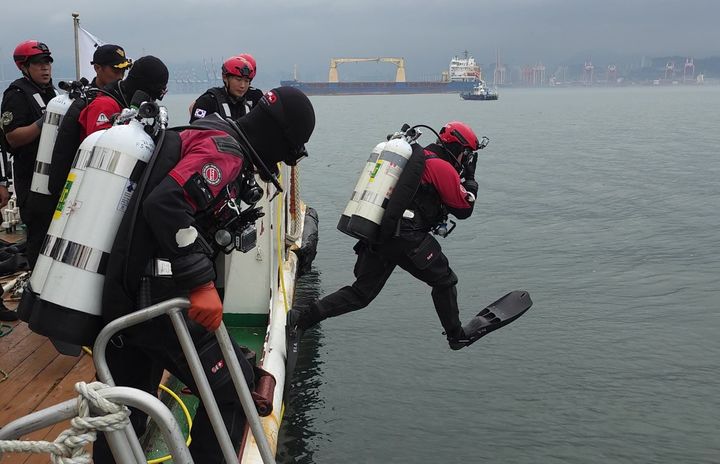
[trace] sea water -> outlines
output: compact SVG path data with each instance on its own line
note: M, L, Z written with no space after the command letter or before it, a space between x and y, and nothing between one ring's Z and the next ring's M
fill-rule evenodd
M499 101L463 101L456 95L311 97L317 114L317 127L308 148L311 156L300 163L302 198L320 214L319 245L312 272L302 279L296 296L301 304L353 282L354 241L334 228L373 146L404 124L425 124L438 129L449 120L461 120L492 140L478 160L477 176L480 189L473 216L440 242L458 278L461 318L465 320L511 289L528 290L535 305L515 323L458 352L449 349L432 305L429 288L398 268L376 300L366 309L326 321L306 334L280 439L278 463L720 463L720 231L720 139L718 135L720 87L702 87L637 87L581 89L501 89ZM173 124L185 124L190 96L167 96ZM425 129L421 142L430 144L435 136Z

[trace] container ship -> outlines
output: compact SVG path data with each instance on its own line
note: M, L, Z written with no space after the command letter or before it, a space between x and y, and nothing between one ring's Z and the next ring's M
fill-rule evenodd
M355 95L378 94L422 94L471 92L474 86L481 78L481 69L472 56L467 51L461 56L456 56L451 59L448 70L443 72L440 81L405 81L405 63L403 58L378 57L374 58L331 58L328 82L304 82L296 79L281 81L281 86L290 86L298 88L308 95ZM395 81L365 81L343 82L339 81L337 68L339 64L357 62L388 62L394 64L397 68Z

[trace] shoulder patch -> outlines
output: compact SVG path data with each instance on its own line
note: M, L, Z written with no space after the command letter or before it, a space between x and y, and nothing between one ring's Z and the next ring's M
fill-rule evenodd
M203 109L199 108L196 108L194 115L197 118L203 118L207 115L207 111Z
M11 111L7 111L3 113L2 114L0 118L0 126L6 126L12 122L13 118L13 114Z
M229 136L213 136L212 139L215 145L217 150L222 153L227 153L235 156L242 157L242 153L239 145L233 137Z
M220 169L216 165L212 163L206 163L202 168L202 175L206 182L210 185L218 185L222 180L222 173Z

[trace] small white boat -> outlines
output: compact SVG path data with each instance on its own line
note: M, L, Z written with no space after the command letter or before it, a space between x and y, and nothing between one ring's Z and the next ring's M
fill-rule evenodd
M497 90L492 90L488 88L483 80L479 80L473 88L471 92L464 92L460 94L461 98L464 100L498 100L499 96Z

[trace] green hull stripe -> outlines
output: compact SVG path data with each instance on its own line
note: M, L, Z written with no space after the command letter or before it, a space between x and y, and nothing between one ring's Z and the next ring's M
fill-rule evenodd
M255 352L258 358L261 356L267 329L268 314L226 314L222 317L231 338L240 345L246 346ZM155 459L167 455L168 453L161 434L154 422L150 421L146 434L141 439L148 459ZM172 375L166 386L179 395L193 417L199 405L199 400L196 396L181 393L184 385ZM181 407L166 392L160 391L160 398L169 407L180 426L186 438L188 433L187 421Z
M223 314L223 321L228 328L241 327L266 327L269 319L268 314L248 314L232 313L232 314Z

